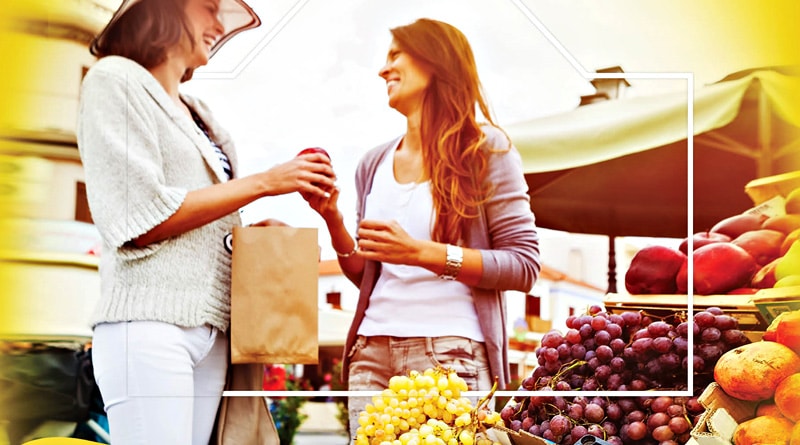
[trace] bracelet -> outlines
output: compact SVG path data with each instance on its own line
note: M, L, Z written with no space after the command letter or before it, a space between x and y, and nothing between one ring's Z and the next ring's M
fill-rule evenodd
M447 256L444 270L439 277L441 279L451 281L456 279L461 269L463 262L463 248L449 244L446 247Z
M357 243L352 250L350 252L346 253L341 253L337 251L334 249L335 252L338 257L342 258L346 258L350 257L354 255L359 251Z

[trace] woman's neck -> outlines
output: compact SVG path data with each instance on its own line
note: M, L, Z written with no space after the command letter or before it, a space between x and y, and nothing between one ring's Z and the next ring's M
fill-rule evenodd
M403 141L403 149L415 152L420 152L422 147L421 134L421 128L419 116L420 115L416 114L407 116L407 125L406 134Z
M150 72L162 86L169 96L175 100L179 100L179 86L181 82L181 79L186 71L186 66L175 59L168 56L167 60L156 66L149 69Z
M168 57L166 61L148 70L160 84L179 109L190 116L189 108L181 101L179 86L182 78L187 68L183 64L172 58Z

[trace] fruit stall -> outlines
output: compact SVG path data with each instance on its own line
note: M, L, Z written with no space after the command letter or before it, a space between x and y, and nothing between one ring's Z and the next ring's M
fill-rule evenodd
M800 104L800 72L794 67L770 67L734 72L718 82L697 89L694 93L692 138L687 138L685 94L615 100L579 107L571 112L505 127L521 154L537 226L568 232L609 236L609 286L604 300L551 326L534 350L535 368L521 376L521 384L507 401L494 407L479 400L465 401L458 380L444 370L416 371L397 380L361 414L356 444L421 444L542 445L546 444L711 445L800 444L800 204L800 155L800 124L796 104ZM641 248L618 274L614 245L616 236L686 238L677 249L656 246Z
M624 275L625 293L608 293L603 305L592 305L544 334L534 352L537 364L503 407L486 403L492 393L477 401L461 395L467 389L455 374L443 369L421 370L393 378L389 386L361 414L355 444L435 444L537 445L550 444L715 445L800 444L800 217L800 170L750 181L745 189L754 206L716 222L710 229L685 238L678 248L647 246L635 253Z

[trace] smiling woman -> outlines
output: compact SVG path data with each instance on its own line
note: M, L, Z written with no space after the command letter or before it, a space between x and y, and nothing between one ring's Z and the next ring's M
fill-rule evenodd
M236 151L231 139L202 101L182 93L180 86L233 35L261 22L242 0L125 0L91 46L92 53L100 58L87 73L82 84L77 128L78 146L85 171L86 193L93 220L104 242L100 262L101 295L92 317L94 374L104 398L114 445L165 443L208 444L226 381L234 385L240 373L228 375L231 267L231 257L223 242L234 227L240 226L239 208L259 198L301 191L313 195L326 195L335 180L328 158L320 154L305 155L249 176L239 177ZM241 437L240 443L258 443L255 436ZM255 420L263 421L258 412L250 412Z

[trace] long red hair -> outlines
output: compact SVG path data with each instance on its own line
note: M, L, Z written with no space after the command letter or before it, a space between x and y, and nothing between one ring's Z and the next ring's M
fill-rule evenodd
M463 238L469 220L479 217L480 206L488 200L492 192L490 184L486 183L489 151L480 148L486 138L476 118L476 106L490 125L495 126L479 79L472 49L463 33L452 25L439 21L423 18L409 24L391 29L391 33L398 46L416 60L427 67L432 74L430 82L424 94L421 119L421 131L423 163L431 182L435 219L432 235L432 240L455 244Z

